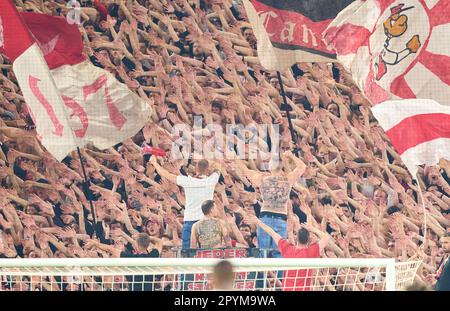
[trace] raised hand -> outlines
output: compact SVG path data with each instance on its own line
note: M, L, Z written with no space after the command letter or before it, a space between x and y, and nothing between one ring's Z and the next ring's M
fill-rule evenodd
M262 221L258 219L255 215L247 214L246 214L244 218L247 224L259 225L258 224Z
M371 176L368 177L367 180L369 183L370 184L374 186L376 186L380 185L381 182L380 181L377 177L371 175Z

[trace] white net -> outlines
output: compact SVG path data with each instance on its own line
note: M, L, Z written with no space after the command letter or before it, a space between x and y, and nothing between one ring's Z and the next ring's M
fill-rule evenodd
M212 289L211 272L218 259L161 258L149 259L136 258L110 259L4 259L0 261L0 290L31 291L169 291L178 290L191 291ZM230 259L235 271L234 290L289 291L367 291L401 290L411 285L421 261L395 263L393 259L267 259L246 258L248 259Z

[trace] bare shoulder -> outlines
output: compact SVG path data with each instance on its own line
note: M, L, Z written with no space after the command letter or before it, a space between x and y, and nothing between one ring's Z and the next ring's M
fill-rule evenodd
M195 230L202 221L201 219L200 221L199 221L194 224L193 224L192 228L192 232L194 232L194 228Z

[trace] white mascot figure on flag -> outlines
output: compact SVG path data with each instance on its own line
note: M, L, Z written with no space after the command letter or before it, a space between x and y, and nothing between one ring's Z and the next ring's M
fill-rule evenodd
M418 165L424 164L431 165L438 163L440 158L450 158L450 44L446 38L450 38L450 0L357 0L340 13L323 34L325 42L336 49L338 59L352 74L354 80L374 106L372 111L411 173L415 176Z

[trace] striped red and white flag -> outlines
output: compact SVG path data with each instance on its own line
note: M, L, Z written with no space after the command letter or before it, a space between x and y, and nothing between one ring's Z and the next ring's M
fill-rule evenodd
M400 153L411 173L415 174L417 164L435 164L443 157L450 158L450 119L449 115L450 97L450 43L444 38L450 38L450 0L357 0L350 5L337 16L324 33L325 42L336 49L338 59L352 74L355 81L366 96L375 105L372 111L391 139L394 146Z
M434 165L442 158L450 159L450 105L444 106L432 100L422 99L411 99L407 100L396 100L384 102L373 107L372 111L375 116L400 155L405 165L414 177L416 173L418 164Z

